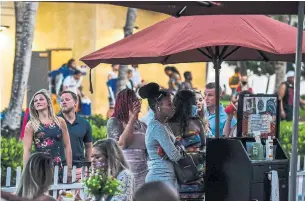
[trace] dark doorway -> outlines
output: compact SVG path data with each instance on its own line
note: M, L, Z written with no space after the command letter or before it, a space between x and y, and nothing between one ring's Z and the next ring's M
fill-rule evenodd
M33 53L32 51L31 67L28 81L27 94L27 106L28 106L30 102L32 97L38 90L43 89L49 89L48 82L48 73L50 69L50 55L48 51L34 51Z

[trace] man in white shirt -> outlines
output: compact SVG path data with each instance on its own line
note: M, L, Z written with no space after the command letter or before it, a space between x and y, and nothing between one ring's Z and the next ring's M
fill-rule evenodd
M139 71L138 70L138 65L132 65L131 70L133 71L131 79L134 86L134 88L138 88L140 87L142 83L142 79Z
M71 75L65 78L64 82L63 83L63 90L66 91L71 91L75 93L75 94L79 94L79 88L81 85L82 79L82 75L81 71L77 70L76 69L72 76Z
M119 64L112 64L112 72L111 70L108 74L108 81L112 79L116 79L118 76Z

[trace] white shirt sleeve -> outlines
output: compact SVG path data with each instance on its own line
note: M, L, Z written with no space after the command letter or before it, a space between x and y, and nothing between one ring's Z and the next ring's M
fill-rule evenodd
M69 87L71 79L69 75L68 77L65 78L63 84L64 85L62 86Z

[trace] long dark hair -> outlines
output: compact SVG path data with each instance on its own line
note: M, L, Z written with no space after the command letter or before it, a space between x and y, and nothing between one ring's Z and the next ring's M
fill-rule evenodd
M196 101L196 99L195 95L192 91L188 90L180 90L175 96L173 101L174 103L175 108L176 108L174 116L168 121L171 122L179 122L180 126L180 130L182 135L184 134L188 126L189 120L194 117L192 117L192 105L195 105ZM198 119L200 118L195 118Z
M67 63L67 67L70 68L75 68L71 66L74 61L75 63L75 59L71 58L73 59L70 59Z
M140 97L144 99L148 99L148 103L150 108L155 112L156 112L155 107L158 102L163 100L163 98L170 96L170 93L166 90L160 90L160 86L156 83L150 83L144 86L139 89L139 93Z
M129 119L129 111L133 109L133 103L138 99L134 91L128 88L126 88L118 93L115 103L114 112L112 116L113 117L114 117L125 123L128 123Z
M180 77L180 74L178 70L175 66L167 66L167 68L166 66L164 70L165 72L168 71L172 71L174 73L178 74Z

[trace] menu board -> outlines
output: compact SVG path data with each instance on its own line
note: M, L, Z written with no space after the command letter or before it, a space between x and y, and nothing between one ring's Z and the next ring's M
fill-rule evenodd
M260 94L262 95L246 95L239 98L238 109L238 131L240 137L252 137L254 133L259 132L261 133L261 138L267 138L268 136L277 137L277 127L279 122L278 113L278 100L277 96L273 95L266 95Z

